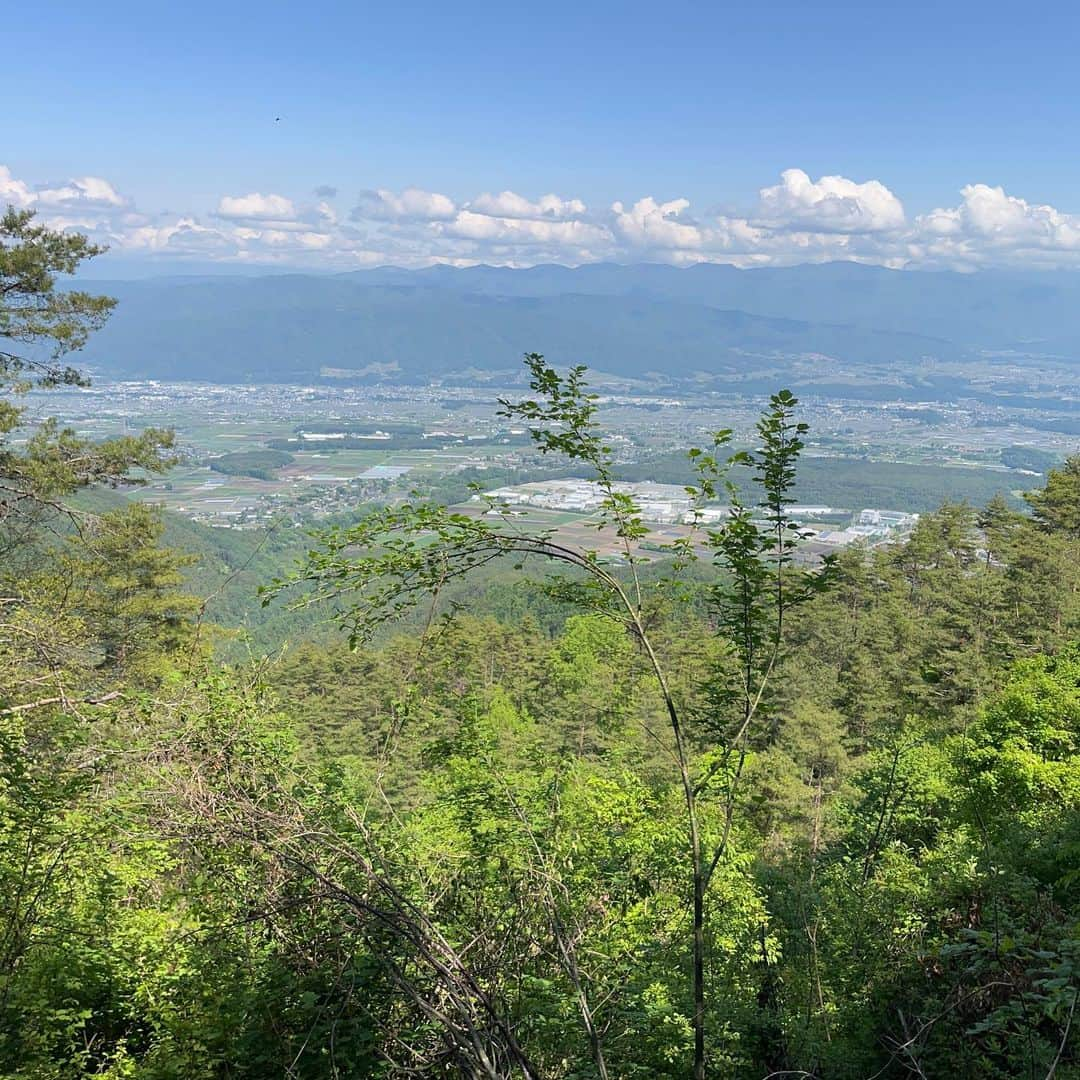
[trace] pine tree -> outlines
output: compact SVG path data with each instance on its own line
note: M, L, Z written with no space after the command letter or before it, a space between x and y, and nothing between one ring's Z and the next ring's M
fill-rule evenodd
M84 345L92 332L104 325L116 302L110 298L81 291L61 291L56 288L57 274L72 275L84 261L105 251L82 235L58 231L34 223L34 211L10 209L0 219L0 527L14 528L20 515L61 507L57 500L91 483L114 483L127 476L134 466L158 472L167 464L163 452L172 446L172 433L150 429L137 436L127 436L94 443L48 420L26 433L24 409L16 401L31 389L87 385L86 377L64 360ZM26 437L25 446L15 447L15 432Z
M1063 533L1074 539L1080 539L1080 454L1069 457L1061 468L1049 471L1044 489L1027 493L1024 500L1031 506L1035 518L1046 530Z

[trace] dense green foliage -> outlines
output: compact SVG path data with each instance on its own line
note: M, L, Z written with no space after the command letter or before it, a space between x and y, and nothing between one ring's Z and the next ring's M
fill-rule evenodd
M1027 470L1039 473L1044 473L1061 462L1054 454L1028 446L1012 446L1001 449L1001 460L1004 465L1010 468Z
M692 1036L686 986L683 826L669 760L651 733L663 719L654 683L630 637L603 616L557 615L549 633L536 619L453 618L367 649L300 645L259 676L215 672L170 621L174 572L149 571L116 630L98 637L88 616L131 586L74 551L61 558L67 574L115 585L79 601L46 628L53 649L71 643L64 672L43 670L29 604L4 618L25 631L25 650L6 626L4 727L3 864L7 927L0 1065L9 1075L326 1076L394 1076L385 1059L401 1054L430 1075L457 1074L421 1004L450 995L424 953L437 931L497 1000L541 1075L595 1075L560 940L573 943L579 981L596 1010L610 1076L687 1076ZM1062 1046L1056 1076L1077 1075L1070 1021L1074 992L1080 704L1076 543L1032 519L1003 520L993 558L970 545L971 512L948 508L901 549L842 559L834 587L797 612L771 712L748 757L732 850L710 888L709 984L722 1033L710 1058L714 1074L757 1077L784 1066L824 1077L907 1076L913 1061L929 1076L1044 1076ZM682 699L707 712L701 689L723 654L708 617L658 608L655 635ZM404 913L422 921L422 940L390 924ZM703 806L706 829L722 824L722 798ZM108 642L146 642L142 657ZM542 595L524 584L526 605Z
M940 1076L1077 1080L1080 1054L1080 458L1050 472L1023 515L999 498L978 509L952 502L925 516L904 544L847 552L823 572L798 568L790 518L803 432L791 394L777 393L764 411L752 453L727 454L728 432L688 456L685 481L698 500L728 489L733 515L646 565L635 554L647 527L617 488L581 369L563 375L530 358L535 398L505 406L529 425L541 450L592 469L609 494L603 513L625 543L623 559L606 563L501 517L460 516L428 502L394 504L326 531L298 570L288 596L352 633L355 649L292 622L295 645L273 660L220 659L232 607L192 598L200 572L248 583L295 550L291 534L220 538L142 507L90 501L69 512L46 483L0 518L6 557L0 564L0 1072L4 1080L481 1077L555 1080L796 1076L835 1080ZM753 476L753 503L730 478L742 468Z
M277 470L293 461L292 454L274 449L237 451L223 454L211 459L208 463L211 470L228 475L242 475L267 480L275 479Z

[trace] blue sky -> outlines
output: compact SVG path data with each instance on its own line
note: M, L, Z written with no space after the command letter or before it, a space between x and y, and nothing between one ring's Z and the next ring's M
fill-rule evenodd
M329 266L436 261L573 262L598 258L757 262L854 257L894 265L1071 265L1080 204L1080 97L1075 76L1080 20L1076 5L775 3L703 4L440 4L52 3L3 28L6 84L25 88L17 108L6 108L0 142L0 195L109 239L117 253L160 260L191 258ZM407 188L449 199L434 218L418 199L399 203ZM524 200L508 218L505 202L478 207L477 197L505 192ZM81 180L102 180L114 197L78 195ZM259 195L284 201L233 203L238 212L221 214L222 201ZM868 183L876 182L903 207L898 215ZM786 169L806 174L810 187L784 179ZM527 215L549 193L562 201ZM823 176L845 181L818 188Z

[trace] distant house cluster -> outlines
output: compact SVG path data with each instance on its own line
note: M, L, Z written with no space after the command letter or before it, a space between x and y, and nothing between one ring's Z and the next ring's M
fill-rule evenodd
M487 497L511 506L521 506L580 513L590 513L599 509L607 495L598 482L577 478L526 483L513 487L503 487L484 493ZM691 513L692 501L682 486L647 482L634 483L617 483L613 485L614 491L633 497L644 520L659 523L676 523L684 520Z
M806 538L823 547L842 547L857 543L872 545L898 538L912 530L920 515L902 511L867 508L853 514L850 510L824 505L791 505L787 509L791 517L802 525L830 519L838 523L850 516L850 524L843 527L806 528ZM502 487L485 492L483 497L510 508L529 508L586 515L599 510L607 494L596 481L577 478L566 478ZM717 524L729 516L731 507L717 503L696 506L682 486L649 482L622 482L613 485L614 492L633 497L643 521L661 525Z
M846 529L822 531L812 537L819 543L841 546L847 546L857 542L872 544L895 538L912 530L919 519L919 514L900 511L873 509L864 509L855 515L851 524Z
M696 506L683 486L644 481L614 483L613 488L616 493L627 494L633 498L643 520L659 524L712 524L723 520L730 515L730 507L718 503ZM587 514L597 511L607 496L598 482L577 478L534 482L499 488L484 493L485 497L512 507L532 507L550 510ZM814 505L788 507L791 515L800 521L840 516L849 512L828 506Z

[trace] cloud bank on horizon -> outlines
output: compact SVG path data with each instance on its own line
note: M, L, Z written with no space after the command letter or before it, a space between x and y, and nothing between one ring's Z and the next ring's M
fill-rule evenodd
M418 187L361 191L344 211L334 205L341 188L325 184L301 201L271 191L222 195L215 208L180 215L143 210L105 178L86 176L34 185L0 164L0 204L33 209L52 227L84 231L119 254L167 263L189 260L334 269L392 265L407 267L488 264L522 267L545 263L576 265L602 261L730 264L743 267L849 260L895 268L972 270L987 267L1040 269L1080 266L1080 215L1033 203L989 184L975 183L962 187L957 204L910 217L899 197L878 179L860 182L841 176L811 177L799 168L786 169L777 183L760 189L756 205L742 212L696 212L684 197L660 202L651 195L592 208L577 198L548 194L532 198L510 191L484 192L464 202Z

